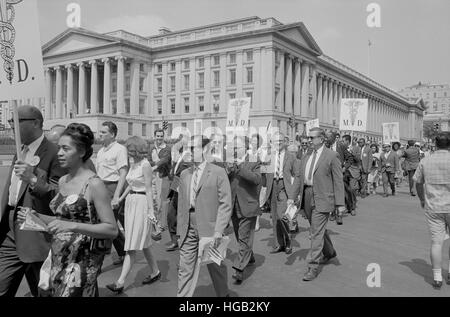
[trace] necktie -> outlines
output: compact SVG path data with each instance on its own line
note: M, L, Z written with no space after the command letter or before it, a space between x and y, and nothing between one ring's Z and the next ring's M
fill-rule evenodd
M314 150L312 159L309 172L308 175L308 180L312 180L313 170L314 170L314 166L316 159L317 154L317 150Z
M281 173L281 152L278 152L277 168L276 171L276 179L279 180Z
M11 180L10 191L9 204L14 207L17 203L17 197L19 189L18 187L20 179L15 175L13 170L13 174ZM22 148L20 155L21 160L25 161L29 148L27 145L23 145Z
M193 182L193 188L191 190L191 199L193 207L195 206L195 202L197 189L198 183L198 175L199 169L197 168L194 169Z

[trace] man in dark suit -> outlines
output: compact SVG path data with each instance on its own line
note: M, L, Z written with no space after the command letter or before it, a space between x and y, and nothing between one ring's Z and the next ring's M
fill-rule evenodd
M271 209L272 220L275 243L271 253L276 253L284 251L288 254L292 253L291 239L287 222L282 221L283 216L288 206L294 203L299 193L300 174L299 163L295 155L286 150L286 145L284 141L284 136L280 131L273 135L274 150L272 153L272 170L266 174L267 196L266 201L270 203Z
M252 248L256 222L256 218L261 212L259 205L259 197L261 185L260 162L250 162L247 152L249 148L249 139L246 137L235 137L235 161L229 168L229 177L231 189L233 212L231 218L236 239L239 245L238 255L235 259L233 266L235 270L233 277L236 284L240 284L243 279L243 272L247 265L255 262Z
M360 148L361 169L360 186L360 190L361 198L365 198L367 195L367 183L369 171L370 168L372 163L372 152L370 148L369 144L366 144L366 140L364 138L360 138L358 141L358 145Z
M326 229L328 218L330 213L337 209L340 216L345 210L343 175L340 161L337 153L324 146L325 139L325 135L322 129L318 128L314 128L310 130L310 138L314 149L312 154L305 158L301 161L300 184L301 204L310 223L311 237L311 249L307 256L308 270L302 279L305 281L310 281L316 278L318 274L318 265L326 263L337 255Z
M49 254L51 236L46 233L20 230L16 220L19 207L28 207L42 214L53 215L49 207L49 203L56 193L59 178L64 174L57 160L57 147L46 139L43 133L43 118L41 113L37 108L30 106L20 106L18 110L21 140L23 144L20 158L14 157L15 163L11 166L2 197L0 208L0 296L14 297L24 275L26 276L32 295L37 297L40 267Z
M300 145L297 152L297 159L300 160L309 153L311 152L311 150L309 146L310 144L307 138L307 137L302 136L300 139Z
M390 185L393 197L395 194L395 181L394 177L399 168L399 159L397 154L393 151L391 151L391 144L383 144L383 153L380 154L381 169L383 185L384 192L383 197L388 197L387 189L389 184Z
M402 156L405 158L404 163L404 169L408 174L409 187L411 196L416 196L415 192L414 191L414 184L413 177L418 166L420 161L420 153L419 146L415 146L415 144L414 140L409 140L408 143L408 147L404 152Z
M351 135L344 135L342 138L342 148L345 150L344 153L343 171L345 195L345 202L347 211L351 213L352 217L356 215L356 204L357 200L355 191L351 184L352 176L350 169L354 162L354 157L348 149L350 145L351 141Z

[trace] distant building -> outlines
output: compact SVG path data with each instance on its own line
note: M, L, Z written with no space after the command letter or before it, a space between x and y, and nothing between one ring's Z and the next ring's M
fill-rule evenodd
M450 84L435 84L423 83L419 82L418 84L405 88L399 91L399 94L407 98L422 98L425 104L426 108L425 114L442 113L446 115L450 115Z

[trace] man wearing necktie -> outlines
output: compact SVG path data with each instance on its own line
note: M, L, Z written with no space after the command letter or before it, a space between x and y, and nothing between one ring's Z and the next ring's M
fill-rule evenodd
M369 171L369 169L371 165L373 157L372 156L372 152L369 145L366 144L366 140L364 138L360 138L358 141L358 145L361 149L360 153L361 165L360 191L361 197L361 198L365 198L367 195L367 183Z
M283 133L278 132L273 135L273 142L275 150L272 157L273 171L266 174L267 196L267 200L271 207L271 211L274 237L275 241L274 246L270 253L276 253L284 251L287 254L291 254L292 250L289 226L287 222L282 221L283 216L288 206L294 203L297 199L299 193L300 175L299 162L294 154L287 151Z
M210 140L203 136L196 136L191 139L189 146L191 150L194 165L181 173L178 195L177 234L179 238L180 258L178 274L178 288L177 297L183 297L192 296L195 285L195 268L197 264L199 243L201 237L214 237L214 247L219 245L222 239L224 231L230 220L232 212L230 182L224 169L206 161ZM229 295L227 283L227 269L223 261L219 267L215 262L207 265L217 296L224 297Z
M319 128L314 128L310 130L310 139L312 144L313 150L312 154L304 158L301 162L301 177L300 181L301 207L305 212L307 218L310 224L311 238L311 248L307 256L308 270L302 279L305 281L311 281L317 277L319 264L325 264L337 255L327 231L326 227L330 213L337 209L340 217L345 210L344 191L343 175L341 164L337 153L328 148L324 144L325 138L325 134L323 130Z

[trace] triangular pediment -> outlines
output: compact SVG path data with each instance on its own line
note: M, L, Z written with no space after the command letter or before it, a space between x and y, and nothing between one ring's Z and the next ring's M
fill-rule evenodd
M319 55L323 54L320 48L312 36L306 28L303 23L299 22L301 23L297 23L281 26L277 32L293 41L298 43L304 47L308 48L313 51L315 51Z
M112 43L117 42L117 40L109 36L107 36L93 32L81 29L70 29L57 36L49 42L43 46L43 53L44 57L54 55L88 49L97 47Z

